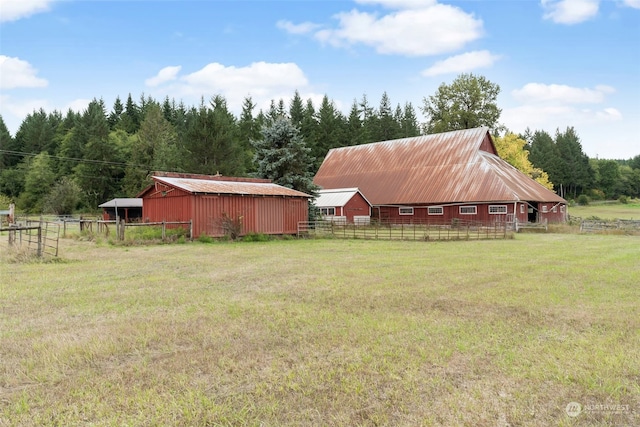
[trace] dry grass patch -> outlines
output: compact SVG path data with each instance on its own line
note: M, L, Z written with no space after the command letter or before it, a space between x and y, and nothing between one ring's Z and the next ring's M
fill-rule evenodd
M536 235L519 235L515 240L434 243L322 240L118 247L66 240L62 251L66 261L58 264L0 264L0 425L325 425L345 426L360 425L637 425L640 396L640 314L637 302L640 295L640 245L635 237L613 236ZM587 408L577 418L568 417L564 407L574 400ZM628 405L628 411L594 410L596 404Z

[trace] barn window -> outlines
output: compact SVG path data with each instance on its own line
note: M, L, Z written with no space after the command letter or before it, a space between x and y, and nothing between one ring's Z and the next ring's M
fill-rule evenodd
M412 207L400 207L399 210L399 214L402 215L413 215L414 213L414 208Z
M507 206L505 205L489 205L489 214L506 214L507 212Z
M542 213L546 213L548 212L548 208L547 205L543 205L542 208Z
M326 216L335 216L335 207L327 207L323 208L320 208L321 215Z
M523 214L525 213L525 206L524 204L520 204L520 213Z
M433 207L428 207L428 215L443 215L443 207L441 206L431 206Z
M565 212L565 205L561 205L560 208L560 212L563 213Z
M554 205L552 208L552 212L555 213L557 212L557 205Z
M462 215L473 215L477 214L477 206L460 206L459 209L459 213Z

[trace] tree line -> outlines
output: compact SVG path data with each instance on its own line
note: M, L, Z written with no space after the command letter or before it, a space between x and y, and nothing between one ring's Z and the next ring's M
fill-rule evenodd
M373 106L365 95L353 102L347 116L325 95L318 107L309 99L304 101L296 90L290 102L272 100L269 110L258 110L251 97L245 97L239 117L231 113L223 96L216 95L196 106L186 106L168 98L161 101L143 95L135 102L130 93L124 103L118 96L109 111L101 99L93 99L82 113L36 110L25 118L13 137L0 116L0 202L11 200L24 212L66 214L79 210L93 211L101 203L115 197L134 197L150 183L149 174L154 170L237 176L252 176L268 178L279 184L310 193L314 193L312 179L326 154L332 148L416 136L423 134L483 126L493 129L501 156L524 172L566 197L588 194L594 197L640 197L640 156L624 161L589 159L582 151L579 138L572 127L553 136L542 130L515 135L499 124L500 111L495 101L500 88L481 76L462 74L450 85L443 84L433 96L425 97L421 110L427 117L427 123L419 123L414 106L409 102L394 107L385 91L377 107Z

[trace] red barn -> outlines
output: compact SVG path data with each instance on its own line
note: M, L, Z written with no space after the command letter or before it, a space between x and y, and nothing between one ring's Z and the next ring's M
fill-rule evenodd
M216 237L224 236L222 222L226 219L240 222L242 226L241 235L249 233L278 234L297 234L298 222L308 221L308 204L310 195L272 183L270 180L260 179L157 172L152 178L155 183L138 195L143 201L143 219L150 222L193 221L192 226L194 238L203 234Z
M566 201L503 160L498 155L488 128L477 128L332 149L328 152L313 181L324 190L357 187L372 205L372 218L391 221L410 222L414 220L447 222L455 218L476 221L510 221L516 218L520 222L562 222L567 218Z
M341 189L334 189L320 190L314 204L319 208L322 218L336 222L364 224L369 224L371 215L371 205L358 188L345 188Z

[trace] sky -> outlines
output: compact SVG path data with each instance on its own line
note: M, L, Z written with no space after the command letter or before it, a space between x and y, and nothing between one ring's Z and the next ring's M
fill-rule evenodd
M239 116L244 99L250 97L259 109L267 110L271 100L284 100L287 105L297 90L304 100L312 99L316 108L325 94L347 115L354 101L365 98L376 109L385 92L393 107L411 102L421 122L427 120L422 113L425 98L434 95L441 84L449 84L462 73L480 74L501 87L497 105L502 109L500 122L513 132L544 130L552 135L573 126L588 157L627 159L640 154L640 0L494 0L490 1L388 0L208 0L78 0L0 0L0 114L13 136L24 118L35 110L83 111L93 98L103 99L109 112L116 98L150 96L162 102L166 96L193 107L217 95L223 95L231 111Z

